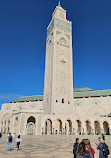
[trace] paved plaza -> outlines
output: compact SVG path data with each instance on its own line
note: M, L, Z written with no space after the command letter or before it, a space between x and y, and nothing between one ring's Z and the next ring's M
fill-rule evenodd
M98 143L98 139L97 141L98 136L82 136L64 135L51 135L33 136L29 135L25 136L22 136L22 142L20 147L22 148L18 151L16 149L16 143L15 141L16 135L12 144L12 149L14 149L10 152L7 152L6 147L6 135L4 135L0 144L0 158L73 158L72 149L73 143L75 138L78 137L80 138L80 140L84 138L89 138L91 141L92 147L95 149L96 153L96 158L98 158L98 150L97 152L95 143ZM106 136L106 142L109 146L111 152L111 136ZM111 155L108 157L111 158Z

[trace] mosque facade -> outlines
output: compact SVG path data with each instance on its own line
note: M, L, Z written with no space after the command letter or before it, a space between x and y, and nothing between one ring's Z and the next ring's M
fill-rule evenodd
M32 135L53 134L71 134L75 135L93 134L111 134L111 90L94 90L87 87L85 88L77 88L73 89L73 72L72 49L72 22L66 19L66 10L63 9L59 3L56 7L52 15L52 19L47 28L46 50L45 69L44 91L44 95L40 95L20 97L8 103L3 104L0 113L0 132L7 133L11 132L11 133L23 135L27 135L34 134Z

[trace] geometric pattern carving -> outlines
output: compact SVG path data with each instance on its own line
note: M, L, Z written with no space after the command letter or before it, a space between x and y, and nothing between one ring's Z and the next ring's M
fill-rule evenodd
M48 26L47 34L47 38L48 36L54 27L56 27L61 28L70 32L72 32L72 28L71 24L57 18L54 18L50 24L49 28Z
M91 108L87 111L87 115L92 116L94 116L98 114L101 115L103 115L107 114L107 111L103 108L96 106Z
M83 102L81 101L75 101L74 104L74 106L79 106L83 105Z
M89 101L92 101L90 102L96 105L100 105L101 103L100 99L102 98L93 98Z
M60 31L56 31L56 35L57 35L61 33Z
M2 117L5 118L9 118L11 116L9 115L11 114L7 113Z

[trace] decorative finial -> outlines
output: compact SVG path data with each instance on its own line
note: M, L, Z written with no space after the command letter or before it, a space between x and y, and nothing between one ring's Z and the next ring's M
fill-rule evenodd
M59 1L58 5L60 8L61 4L60 6L60 0Z

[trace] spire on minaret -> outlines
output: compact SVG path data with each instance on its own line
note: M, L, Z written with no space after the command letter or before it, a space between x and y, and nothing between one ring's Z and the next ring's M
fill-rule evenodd
M60 0L59 1L58 5L60 8L61 4L60 6Z

